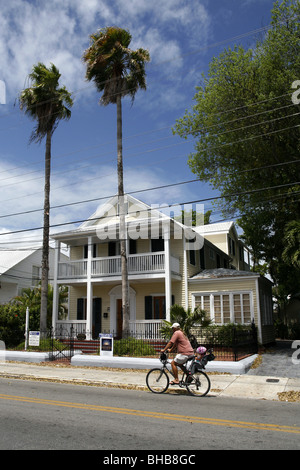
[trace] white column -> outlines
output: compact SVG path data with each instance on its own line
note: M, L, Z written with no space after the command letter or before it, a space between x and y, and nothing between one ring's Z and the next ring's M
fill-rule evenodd
M184 289L185 297L184 302L186 311L188 308L188 283L187 264L188 259L187 261L188 252L186 248L186 241L184 231L183 232L183 238L184 256Z
M88 248L87 271L87 301L86 324L86 336L87 340L93 339L92 338L92 315L93 295L93 288L91 280L92 260L92 251L93 247L92 243L92 239L90 236L88 239Z
M58 318L58 305L59 301L58 280L58 265L60 258L60 249L61 245L59 241L57 239L55 242L54 264L54 269L53 290L53 297L52 318L52 326L55 331L56 326L56 322Z
M170 233L169 226L165 226L164 229L164 240L165 262L165 292L166 320L170 322L171 295L171 279L170 256Z

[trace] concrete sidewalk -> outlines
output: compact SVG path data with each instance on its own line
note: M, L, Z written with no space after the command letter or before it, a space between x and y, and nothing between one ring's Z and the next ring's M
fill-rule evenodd
M151 393L147 388L145 380L147 369L136 369L111 367L69 366L51 363L13 362L1 360L0 365L0 377L13 379L34 380L41 380L62 383L70 383L84 385L132 389L144 391ZM294 378L259 376L243 374L224 374L216 372L209 374L211 382L211 390L208 396L221 396L241 398L246 398L288 401L300 401L300 378ZM182 389L178 387L170 387L167 393L182 393Z

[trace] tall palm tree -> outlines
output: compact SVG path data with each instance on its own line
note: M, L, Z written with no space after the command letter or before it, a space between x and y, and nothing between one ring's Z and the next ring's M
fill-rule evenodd
M71 95L64 86L59 89L59 80L61 75L57 67L52 63L48 69L42 62L34 65L32 71L29 75L31 86L25 89L21 92L19 97L20 107L28 116L38 122L31 135L30 142L35 141L40 143L46 136L45 163L44 207L43 239L42 256L41 297L40 327L41 333L45 331L47 327L47 310L48 288L49 254L49 225L50 203L50 181L51 159L51 144L52 136L60 120L71 118L71 112L69 108L73 105Z
M131 41L131 34L126 30L114 26L103 28L90 36L90 47L84 52L83 59L87 66L86 75L87 80L94 81L98 91L103 93L100 99L100 104L105 106L111 103L117 105L117 157L118 187L120 226L120 246L122 278L122 300L123 322L123 333L129 331L129 304L128 281L126 246L125 212L124 195L123 170L122 137L122 98L128 95L133 101L139 88L146 90L145 71L145 63L150 60L149 51L140 48L135 51L128 48Z

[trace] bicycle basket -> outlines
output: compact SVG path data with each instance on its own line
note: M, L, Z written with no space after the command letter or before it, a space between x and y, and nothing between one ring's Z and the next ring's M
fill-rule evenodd
M167 359L167 355L165 353L161 353L160 356L160 360L162 361L166 361Z

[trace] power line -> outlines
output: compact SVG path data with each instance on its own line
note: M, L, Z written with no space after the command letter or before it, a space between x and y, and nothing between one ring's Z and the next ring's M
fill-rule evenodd
M182 206L187 205L213 200L222 199L230 197L237 197L242 195L258 193L264 191L278 189L286 187L293 186L300 184L300 180L296 182L290 183L263 188L261 188L249 191L244 191L231 194L227 194L220 196L201 199L183 202L177 203L168 204L164 206L160 206L159 209L170 208L178 206ZM50 228L58 227L68 225L72 225L89 221L98 220L98 217L94 218L83 219L69 222L67 222L58 224L54 224L50 225ZM44 229L41 225L40 227L36 227L32 228L13 231L1 233L0 236L9 235L17 233L21 233ZM149 211L153 210L157 210L157 208L150 208ZM136 214L133 211L132 214ZM131 214L130 212L127 214Z
M173 187L181 185L188 184L196 182L200 182L199 178L195 179L174 183L141 189L133 191L130 191L126 194L134 194ZM76 205L89 203L99 201L106 199L112 198L115 194L79 201L52 206L51 205L51 210ZM239 170L239 173L246 173L254 171L259 171L272 168L298 163L300 162L300 159L285 162L262 166L243 170ZM12 217L13 216L26 215L32 213L39 212L43 211L43 207L38 209L35 209L8 214L0 215L0 218ZM235 173L234 171L228 174L228 176Z

